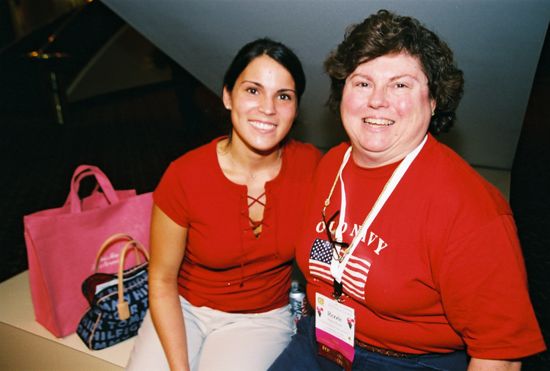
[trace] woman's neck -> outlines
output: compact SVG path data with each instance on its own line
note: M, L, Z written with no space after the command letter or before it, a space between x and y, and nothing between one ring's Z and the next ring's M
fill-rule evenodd
M264 183L276 177L280 170L282 163L281 155L283 151L279 146L272 151L265 153L257 152L249 148L245 145L231 141L227 138L219 141L217 147L218 159L225 175L231 180L239 184L247 184L259 182Z

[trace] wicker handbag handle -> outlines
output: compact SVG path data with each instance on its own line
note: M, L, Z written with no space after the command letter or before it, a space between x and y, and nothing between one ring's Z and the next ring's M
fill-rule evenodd
M139 241L132 240L127 242L123 249L121 250L119 258L118 279L118 301L117 308L120 320L125 320L130 317L130 313L129 309L128 302L124 300L124 288L123 283L124 261L127 253L131 248L135 248L135 252L139 258L138 250L143 254L147 261L149 260L149 255L147 251Z
M117 233L112 235L103 242L96 255L94 267L94 272L97 272L100 259L103 254L113 243L126 240L127 241L132 241L133 239L130 235L123 233ZM137 259L137 263L140 264L139 255L138 253Z

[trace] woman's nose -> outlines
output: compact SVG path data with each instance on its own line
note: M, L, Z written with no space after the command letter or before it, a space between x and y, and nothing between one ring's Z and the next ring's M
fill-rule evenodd
M259 108L261 112L267 115L271 115L275 113L275 105L272 99L271 98L266 96L261 100Z
M381 87L374 87L371 94L369 98L369 105L374 108L383 107L387 106L388 104L386 88L387 87L383 86Z

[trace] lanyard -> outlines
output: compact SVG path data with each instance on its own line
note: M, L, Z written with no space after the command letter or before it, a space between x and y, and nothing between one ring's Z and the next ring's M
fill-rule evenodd
M412 151L408 154L394 171L381 192L369 213L367 215L358 232L347 249L341 253L339 246L336 246L338 256L343 256L343 260L333 258L331 262L331 273L335 281L341 283L344 270L351 256L361 240L365 236L368 229L406 172L425 144L428 136L426 135L419 145ZM351 145L347 150L328 197L325 202L323 212L328 207L333 192L337 182L340 181L341 191L341 205L338 226L336 227L335 234L336 241L343 242L342 236L345 223L346 205L347 203L345 189L342 173L350 157L352 148Z

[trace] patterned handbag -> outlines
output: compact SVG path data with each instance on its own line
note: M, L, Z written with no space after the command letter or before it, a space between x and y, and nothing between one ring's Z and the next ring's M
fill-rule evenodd
M92 350L98 350L106 348L128 339L136 335L148 308L148 252L137 240L129 240L121 251L119 258L118 273L114 274L97 272L97 265L103 252L107 249L111 241L122 235L114 235L101 246L96 258L96 272L85 280L82 285L82 291L90 306L78 324L77 333L88 348ZM131 249L136 255L136 265L131 268L124 270L124 262L126 255ZM140 253L147 259L144 263L140 263L139 258Z

